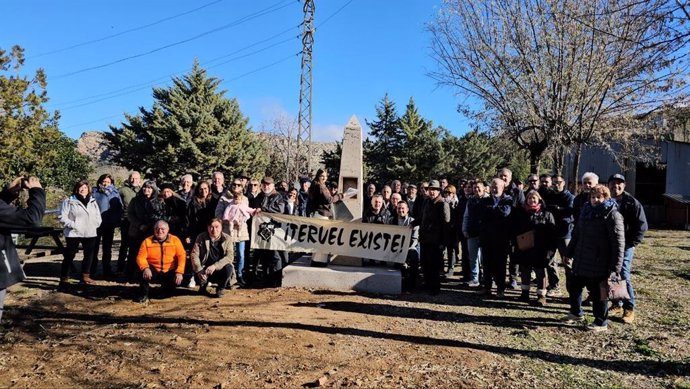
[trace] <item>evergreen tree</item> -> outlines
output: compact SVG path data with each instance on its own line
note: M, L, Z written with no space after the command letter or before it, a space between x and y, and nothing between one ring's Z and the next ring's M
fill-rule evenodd
M474 130L468 132L459 138L448 134L442 141L444 155L442 160L444 164L440 169L449 180L450 182L455 183L462 179L471 179L478 178L487 179L493 176L498 168L502 160L501 153L496 146L496 142L487 134Z
M395 176L396 167L396 163L393 159L394 155L400 152L404 141L404 135L401 130L399 124L399 119L394 102L390 100L386 93L376 108L377 120L371 122L365 121L370 128L370 134L373 139L367 138L364 144L364 159L367 165L371 166L371 173L368 178L379 183L388 183L392 180L400 177Z
M125 115L127 122L121 127L111 126L112 134L105 134L114 152L114 160L127 168L136 169L164 180L174 180L187 173L207 178L212 171L219 170L233 176L243 172L262 175L268 163L263 142L250 130L247 119L241 112L237 100L225 98L225 91L217 91L221 80L208 76L195 59L191 72L181 78L173 78L173 85L168 88L153 88L154 104L150 111L140 106L140 114L135 116Z
M46 76L42 69L37 70L33 78L19 75L24 62L24 50L18 46L13 46L10 53L0 49L0 175L3 180L9 180L19 175L34 175L40 178L45 186L56 186L70 190L74 182L87 177L91 169L88 159L77 152L74 141L65 136L59 129L59 112L50 113L42 106L48 101Z
M408 182L418 182L438 177L441 172L436 168L441 160L441 137L443 130L439 128L433 128L432 122L426 120L419 114L413 98L411 97L406 107L406 111L399 121L400 128L404 136L404 141L399 151L392 156L393 166L390 170L395 177Z

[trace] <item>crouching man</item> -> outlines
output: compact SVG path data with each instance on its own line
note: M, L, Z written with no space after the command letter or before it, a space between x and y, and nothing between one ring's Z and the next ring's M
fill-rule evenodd
M142 303L148 301L149 291L151 283L158 283L162 284L164 296L171 296L177 286L181 284L185 267L186 257L185 251L181 241L179 238L169 233L169 226L167 222L160 220L154 224L154 235L147 238L141 244L136 260L137 265L142 272L139 294L136 301Z
M207 232L199 234L192 249L191 256L193 270L199 282L199 293L208 295L207 286L211 282L216 284L216 298L222 297L231 280L234 275L234 267L232 263L234 258L234 246L230 236L222 231L222 221L218 218L212 218L207 226Z

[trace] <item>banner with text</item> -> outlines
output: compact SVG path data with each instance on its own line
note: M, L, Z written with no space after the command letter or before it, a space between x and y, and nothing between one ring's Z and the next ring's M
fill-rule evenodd
M411 238L411 230L407 227L335 220L329 220L263 212L253 217L251 248L313 253L314 252L365 258L389 262L404 263L406 258Z

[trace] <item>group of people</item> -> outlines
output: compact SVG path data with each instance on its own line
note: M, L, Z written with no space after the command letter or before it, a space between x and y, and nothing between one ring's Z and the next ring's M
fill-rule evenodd
M599 184L599 176L589 171L582 176L582 191L576 196L568 192L563 175L530 174L525 183L512 179L512 172L504 167L489 183L481 179L461 180L457 189L445 179L423 182L418 185L393 181L378 192L375 184L368 185L366 197L369 204L362 216L362 222L408 226L413 229L413 240L406 263L405 288L414 288L421 267L425 286L433 293L440 292L441 278L454 276L457 263L461 265L461 282L471 287L481 287L482 294L504 298L506 288L521 289L520 300L529 302L531 285L536 284L536 305L547 305L547 299L562 295L559 265L565 267L565 288L569 296L570 310L564 321L571 322L583 321L582 304L592 303L595 320L588 328L597 331L606 330L609 313L620 315L626 324L634 321L635 297L631 276L633 254L636 246L641 242L648 227L642 204L625 190L626 178L620 174L611 175L606 185ZM606 299L602 299L600 285L609 280L625 280L629 299L614 302L609 309ZM584 287L590 292L587 301L582 300Z
M404 290L414 290L421 277L424 287L434 293L440 293L441 279L454 276L456 267L460 267L461 281L471 288L481 287L481 293L503 298L507 288L522 289L520 300L529 302L531 285L536 284L536 305L547 305L547 298L561 295L561 277L555 253L559 252L571 309L564 320L570 322L582 321L583 287L588 289L595 319L590 329L606 330L608 314L621 314L625 323L634 321L635 296L630 276L634 249L643 239L647 224L642 205L625 190L625 177L619 173L609 177L608 186L599 184L597 175L590 172L583 174L581 192L576 197L568 191L562 175L530 175L525 183L512 180L512 172L504 168L489 182L479 179L460 181L457 188L445 179L410 184L395 180L378 190L374 183L367 185L361 222L398 225L413 229L412 240L404 268ZM121 276L141 283L137 301L147 301L151 282L163 283L163 294L184 283L207 295L210 283L216 284L216 296L221 297L226 289L235 283L242 286L260 277L268 286L280 286L282 267L288 265L288 255L277 250L249 250L251 220L259 211L322 218L333 218L333 205L344 198L335 185L328 182L328 172L321 168L312 180L301 178L298 188L275 183L271 176L258 180L242 174L227 185L222 172L214 172L211 179L194 183L192 175L183 176L178 185L143 180L139 172L132 172L123 186L117 188L111 175L102 174L93 188L88 181L77 181L71 194L60 206L59 219L63 225L66 244L60 278L60 288L67 288L75 254L81 245L84 255L81 267L81 284L91 284L98 268L99 250L103 277ZM2 193L6 204L23 184L30 193L29 208L0 207L4 224L34 224L45 207L45 196L36 178L13 183ZM609 279L626 279L630 299L614 303L611 307L601 298L599 285ZM115 270L111 267L113 237L118 227L122 240ZM4 297L4 288L10 285L7 274L16 282L17 272L9 272L0 279L0 297Z

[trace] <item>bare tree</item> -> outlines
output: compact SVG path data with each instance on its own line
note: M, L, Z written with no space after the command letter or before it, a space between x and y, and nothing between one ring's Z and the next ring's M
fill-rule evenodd
M285 114L280 114L275 117L264 122L260 126L260 132L265 134L266 138L266 143L268 148L267 152L269 156L269 167L267 173L278 178L293 182L298 178L298 164L304 152L299 150L297 146L296 136L297 132L297 121Z
M438 82L458 89L460 93L472 96L481 102L481 108L466 111L485 121L492 130L506 134L530 154L531 169L536 172L543 157L548 153L558 156L566 149L573 148L576 154L575 177L582 145L595 142L608 142L616 133L610 125L621 122L613 118L634 115L677 98L679 76L685 69L678 59L686 54L679 51L687 37L674 21L674 15L681 12L683 8L664 0L641 1L637 0L446 0L434 24L430 25L433 55L440 68L431 74Z

